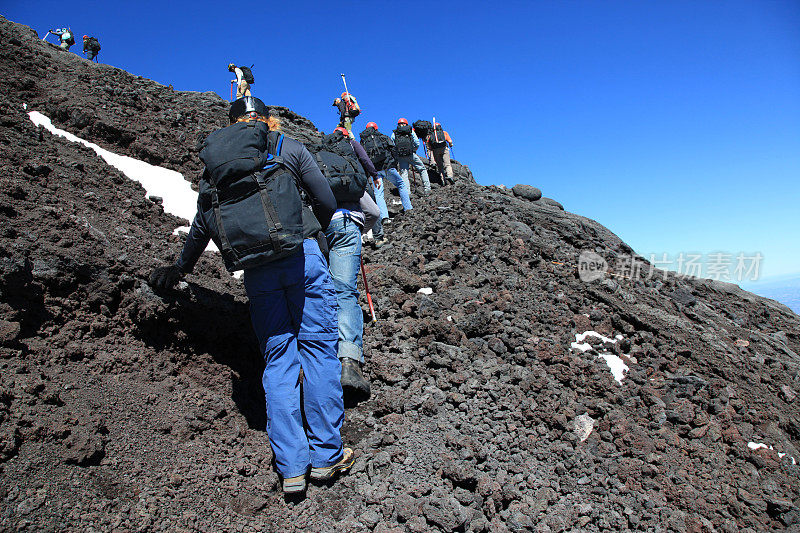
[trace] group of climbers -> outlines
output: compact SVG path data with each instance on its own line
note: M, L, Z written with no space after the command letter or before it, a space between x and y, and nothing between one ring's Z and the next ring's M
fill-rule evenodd
M385 242L382 225L389 222L383 179L387 179L397 187L404 210L412 210L408 170L411 166L419 171L427 194L431 185L423 162L416 153L421 141L404 118L389 137L379 131L376 123L369 122L357 141L352 132L353 119L361 112L354 97L345 91L334 103L340 110L340 124L317 144L307 146L281 134L279 120L269 114L266 104L251 95L252 70L229 63L228 70L236 74L237 96L229 110L229 126L211 133L203 143L199 155L205 167L199 183L197 212L180 255L171 265L155 268L149 282L157 290L168 290L193 268L210 240L215 241L228 271L242 270L245 289L250 301L251 318L265 365L262 378L266 401L268 435L285 493L304 492L308 478L325 481L350 470L355 454L341 442L345 397L358 401L370 397L370 385L362 373L364 320L356 281L362 262L362 236L372 228L379 246ZM440 150L439 137L452 142L446 132L424 137L429 152ZM450 157L439 156L441 170ZM452 180L452 169L445 174Z
M59 47L63 50L68 51L71 46L75 44L74 35L70 27L49 30L45 37L50 34L57 36L60 40ZM95 60L101 48L98 39L92 36L84 35L83 38L83 53L90 61Z

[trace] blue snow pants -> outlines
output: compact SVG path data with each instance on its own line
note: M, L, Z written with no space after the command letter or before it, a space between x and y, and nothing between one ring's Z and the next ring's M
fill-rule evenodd
M331 466L341 459L343 452L340 430L344 419L343 393L340 381L341 367L337 354L338 331L336 294L326 262L315 239L304 239L304 252L244 272L244 285L250 301L251 319L266 364L262 380L266 398L267 430L278 472L285 478L304 474L309 466L322 467ZM304 375L302 404L298 377L301 367ZM307 423L307 430L303 425L303 414Z

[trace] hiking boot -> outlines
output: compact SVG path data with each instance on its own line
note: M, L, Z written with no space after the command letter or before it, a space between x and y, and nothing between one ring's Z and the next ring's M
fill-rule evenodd
M288 478L284 478L282 486L283 488L283 492L287 494L293 494L302 492L306 490L306 483L305 474L302 475Z
M388 240L384 236L373 243L373 247L374 249L378 249L388 242Z
M387 225L392 223L392 219L387 217L382 219L382 223L383 225Z
M339 474L344 474L350 469L354 462L354 454L352 449L345 447L343 450L343 456L338 462L333 465L326 467L312 467L310 474L311 479L321 481L330 480Z
M361 371L359 362L349 357L345 357L341 359L342 372L341 375L341 384L343 388L344 394L357 394L360 396L369 397L370 393L370 384L363 376Z

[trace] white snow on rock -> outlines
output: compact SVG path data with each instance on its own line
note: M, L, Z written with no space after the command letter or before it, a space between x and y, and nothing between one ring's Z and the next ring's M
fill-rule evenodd
M129 178L141 184L146 191L145 196L157 196L162 198L164 210L168 213L192 221L195 215L197 207L197 193L191 188L190 183L178 172L149 164L131 157L119 155L102 148L95 144L82 139L73 134L53 126L51 119L36 110L28 113L31 120L35 125L43 127L52 133L63 137L70 141L82 144L92 149L110 165L121 171ZM216 245L211 240L205 251L218 251ZM175 229L174 233L190 231L188 226L182 226ZM233 276L240 278L242 273L237 271Z
M762 448L770 450L775 451L773 446L762 443L752 442L748 442L748 448L754 451ZM787 455L786 453L776 452L780 460ZM790 456L791 461L793 466L797 464L796 458Z
M423 287L425 288L421 288L416 292L426 295L430 295L433 293L433 289L429 287Z
M599 354L599 355L606 363L616 381L621 384L624 377L629 368L625 362L618 356L611 352L605 351ZM594 337L599 339L605 343L615 343L623 339L623 335L618 335L613 339L607 337L599 333L592 331L587 331L583 333L575 335L576 341L570 344L572 348L584 352L591 349L591 344L585 341L587 337Z

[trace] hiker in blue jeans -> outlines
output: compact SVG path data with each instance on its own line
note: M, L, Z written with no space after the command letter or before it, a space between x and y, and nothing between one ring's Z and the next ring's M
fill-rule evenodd
M376 201L380 210L382 222L389 218L388 209L384 195L384 188L382 180L384 177L397 187L404 211L408 211L413 209L409 194L410 188L408 178L403 179L395 168L389 168L382 171L378 171L377 175L380 180L375 186Z
M431 186L428 174L424 164L416 153L420 145L420 141L405 118L399 118L397 128L392 132L391 139L394 143L397 156L397 168L401 177L405 183L406 187L410 190L410 185L408 175L408 171L409 167L413 167L420 175L422 180L424 194L431 193Z

